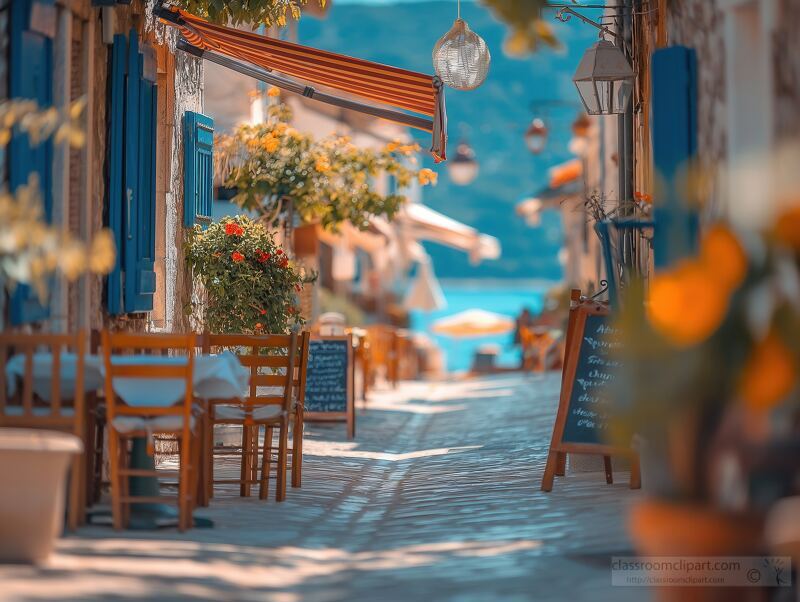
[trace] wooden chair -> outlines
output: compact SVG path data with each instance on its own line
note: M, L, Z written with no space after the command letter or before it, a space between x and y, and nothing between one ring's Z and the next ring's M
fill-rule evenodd
M115 530L127 527L131 503L167 503L175 500L171 497L163 496L147 497L130 495L129 477L178 477L177 503L179 514L178 530L183 531L191 527L200 455L198 419L193 412L193 382L195 335L120 333L104 331L102 335L102 347L105 370L105 390L113 523ZM113 386L115 379L184 380L185 393L181 402L171 406L130 406L115 394ZM179 466L177 471L148 470L129 466L128 442L135 437L147 437L149 441L155 435L175 435L179 445ZM143 360L135 364L126 364L112 361L112 355L117 353L126 354L141 352ZM173 350L185 357L185 362L166 364L158 362L154 356L165 354ZM152 356L150 363L145 360Z
M80 332L73 334L24 334L20 333L0 334L0 427L47 429L69 432L80 438L86 446L86 418L84 384L85 333ZM72 461L69 488L67 525L70 530L74 530L85 521L86 496L86 464L83 456L77 454ZM50 381L50 391L37 395L34 384L34 355L37 351L52 354ZM20 387L16 385L13 395L9 395L6 365L13 354L23 359L23 374ZM74 385L62 392L62 367L68 361L74 364Z
M292 485L299 488L302 478L303 409L310 334L305 332L299 335L238 335L204 334L203 350L206 354L226 349L236 353L243 365L250 370L249 393L241 400L210 400L204 449L206 450L204 468L208 498L213 497L213 484L240 484L240 496L249 496L251 485L259 483L259 498L268 498L269 475L271 466L274 429L278 430L276 501L285 500L289 430L292 430ZM214 458L216 454L213 443L213 427L222 424L243 425L242 451L233 453L241 455L240 477L236 479L214 479ZM262 453L259 453L259 433L264 426L264 443ZM261 476L258 475L258 462L261 455Z

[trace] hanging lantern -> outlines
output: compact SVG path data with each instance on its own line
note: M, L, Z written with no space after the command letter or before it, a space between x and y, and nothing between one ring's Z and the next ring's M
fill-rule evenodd
M586 51L575 73L573 79L588 114L593 115L621 114L625 111L632 95L635 73L621 50L607 40L601 40Z
M589 117L586 113L581 112L572 124L572 129L573 135L577 138L587 138L591 127L591 121Z
M475 153L468 143L462 141L457 145L455 157L448 162L448 169L450 177L454 184L460 186L464 186L470 184L478 174L479 166L475 158Z
M471 90L480 86L487 77L491 58L489 50L484 40L470 29L464 20L457 18L453 26L435 45L432 55L434 68L437 75L443 83L452 88L460 90Z
M525 136L525 141L531 153L538 154L544 150L548 135L548 130L543 120L535 117L526 131Z

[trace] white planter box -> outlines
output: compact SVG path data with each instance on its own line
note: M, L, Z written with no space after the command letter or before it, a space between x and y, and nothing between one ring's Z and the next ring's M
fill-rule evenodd
M63 531L66 475L72 456L82 452L83 445L80 439L70 434L43 430L0 428L0 526L0 562L14 562L37 563L46 560L52 550L56 537Z

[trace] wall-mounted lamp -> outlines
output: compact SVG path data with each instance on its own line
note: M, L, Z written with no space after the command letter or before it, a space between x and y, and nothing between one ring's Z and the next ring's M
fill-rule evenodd
M604 115L624 113L632 96L635 74L621 50L608 41L600 40L586 51L573 77L574 82L589 115Z
M536 154L540 154L544 149L547 141L548 133L548 129L543 120L539 118L534 118L525 133L525 141L527 146L531 153Z
M471 146L465 141L461 141L456 148L456 154L448 163L448 172L453 183L459 186L465 186L471 183L477 175L479 170L479 165L475 158L475 153Z

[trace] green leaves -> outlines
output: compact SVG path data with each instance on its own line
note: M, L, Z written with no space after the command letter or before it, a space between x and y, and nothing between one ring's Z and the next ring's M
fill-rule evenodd
M288 18L300 20L302 8L310 1L317 4L324 9L325 0L232 0L228 1L218 0L175 0L173 4L189 12L219 24L236 26L241 25L274 25L285 26Z

